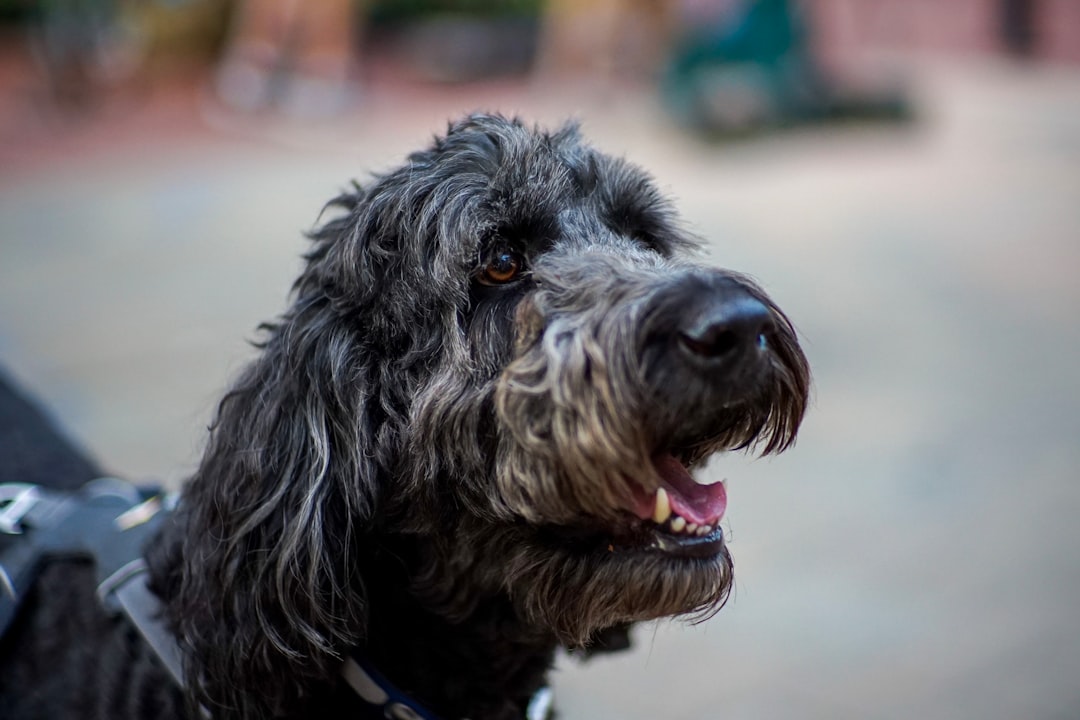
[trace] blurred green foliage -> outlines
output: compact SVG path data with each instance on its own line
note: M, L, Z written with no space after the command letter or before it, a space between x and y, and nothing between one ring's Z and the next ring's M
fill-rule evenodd
M0 0L0 24L13 24L24 20L28 18L32 4L29 0Z

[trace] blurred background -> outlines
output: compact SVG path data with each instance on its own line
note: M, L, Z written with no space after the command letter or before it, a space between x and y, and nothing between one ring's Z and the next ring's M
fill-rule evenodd
M280 312L321 205L349 182L392 167L467 110L496 110L552 125L576 116L596 146L650 168L708 247L713 262L757 276L799 327L816 375L815 400L797 448L777 459L722 458L708 471L730 478L727 529L738 569L736 596L716 618L695 628L667 622L638 629L634 651L585 663L564 656L554 680L565 720L641 718L839 718L1080 719L1080 97L1080 0L0 0L0 361L105 466L124 477L177 484L194 466L216 398L248 356L256 325Z

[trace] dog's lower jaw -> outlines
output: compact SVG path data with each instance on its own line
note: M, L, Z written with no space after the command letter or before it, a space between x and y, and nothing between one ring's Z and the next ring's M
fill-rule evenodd
M627 629L633 622L689 613L692 617L711 614L726 600L731 578L731 559L725 546L714 558L673 557L646 549L609 552L606 545L594 553L591 540L578 544L562 538L544 542L517 528L487 528L486 544L461 527L438 536L399 535L383 537L382 550L373 556L363 576L380 578L380 583L367 585L369 616L367 636L358 651L397 687L441 717L477 720L523 720L529 700L543 684L559 647L586 653L624 649ZM634 576L655 588L638 592L629 591ZM447 546L447 537L457 537L464 545ZM613 627L622 643L611 641Z
M546 542L541 550L539 538L524 542L520 529L487 529L485 545L463 540L471 550L446 546L449 529L439 542L412 535L387 537L363 575L380 578L380 583L367 585L369 616L367 636L358 651L393 684L441 717L477 720L522 720L530 698L543 684L559 647L589 652L623 649L608 636L614 626L625 645L626 630L632 622L685 613L712 614L726 598L731 578L731 560L725 546L714 558L673 557L646 549L590 552L591 540L576 544L562 538ZM627 592L628 580L635 576L656 586L653 592Z

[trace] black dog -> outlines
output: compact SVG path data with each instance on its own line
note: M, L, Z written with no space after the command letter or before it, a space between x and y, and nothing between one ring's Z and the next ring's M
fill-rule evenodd
M724 604L733 569L719 524L727 500L722 484L698 485L689 472L718 451L747 448L776 453L792 444L806 405L810 372L791 325L760 288L742 276L689 262L693 245L644 171L585 146L572 126L547 135L494 115L468 117L400 168L331 202L342 213L317 231L289 310L266 330L261 353L221 402L202 463L147 553L152 588L183 657L183 692L127 621L107 616L95 598L92 569L84 562L51 563L40 577L12 633L4 638L0 683L3 717L368 717L435 717L479 720L525 718L559 646L585 649L618 645L633 622L674 615L707 616ZM65 452L60 442L47 442L39 453Z

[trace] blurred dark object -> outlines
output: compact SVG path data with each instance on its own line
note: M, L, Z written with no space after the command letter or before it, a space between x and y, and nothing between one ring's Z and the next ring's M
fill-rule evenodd
M395 25L435 15L447 14L480 17L536 17L545 3L544 0L378 0L372 9L372 22L376 25Z
M31 10L30 4L30 0L0 0L0 27L7 25L15 25L26 22L29 18Z
M417 20L401 31L401 40L415 72L425 80L440 82L463 82L483 80L495 77L521 75L531 68L537 45L537 23L535 18L523 17L475 16L452 14L440 14Z
M839 120L904 120L910 116L908 103L900 92L888 90L873 91L846 89L827 74L812 52L808 24L790 0L750 0L733 4L713 22L688 32L677 43L662 87L668 107L681 122L701 132L716 136L742 135L753 132L808 123Z
M44 0L15 3L7 0L7 5L0 5L0 18L8 19L21 28L43 90L44 105L63 114L74 115L98 108L119 97L130 99L144 94L156 81L180 68L203 65L220 47L227 7L225 0Z
M370 23L373 34L378 34L384 46L389 47L420 80L431 82L468 82L523 74L531 68L536 53L539 17L543 2L537 0L383 0L372 7Z
M1036 23L1036 10L1034 0L1001 0L1001 31L1004 44L1008 51L1019 57L1029 57L1033 55L1036 43L1035 31Z
M103 89L113 87L130 78L138 67L145 49L145 42L135 26L125 21L122 3L115 0L41 0L36 7L36 15L28 26L30 46L46 83L50 98L62 109L83 109L95 101Z

